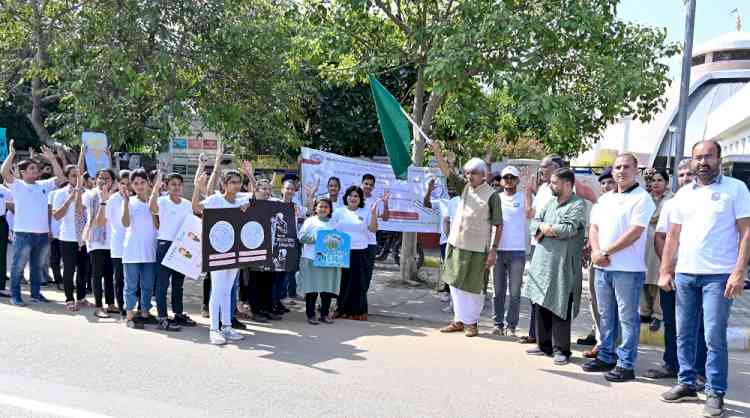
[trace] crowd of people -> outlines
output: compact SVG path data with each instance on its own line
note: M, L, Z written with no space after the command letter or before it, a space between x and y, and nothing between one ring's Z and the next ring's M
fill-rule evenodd
M528 182L524 193L518 192L519 169L507 165L497 177L490 174L489 164L480 159L472 159L463 166L465 186L456 192L459 199L441 202L441 218L449 231L444 241L442 278L446 283L455 318L441 332L464 332L467 337L475 337L490 271L494 272L494 334L516 337L521 295L526 296L532 304L529 335L518 337L520 343L535 344L526 354L551 357L555 365L568 365L571 355L571 322L578 314L581 302L584 269L588 269L589 297L594 324L590 335L580 338L576 343L594 345L582 354L590 360L582 365L584 372L601 373L610 383L634 380L642 322L655 332L664 327L663 367L648 370L644 375L656 379L677 379L677 384L659 397L665 402L697 400L697 391L705 391L704 417L723 416L728 373L727 325L732 302L744 289L750 252L750 194L744 182L721 174L721 146L715 141L701 141L694 145L691 157L680 162L676 170L679 192L669 193L670 177L666 171L649 169L643 173L643 185L638 182L638 160L633 154L623 153L598 178L601 194L576 179L575 171L566 167L560 157L552 154L541 161L539 172ZM444 175L456 177L436 142L431 146ZM527 232L531 240L530 262L524 283Z
M642 322L655 331L664 328L665 349L662 367L645 372L651 379L677 378L677 385L660 396L666 403L697 399L698 390L706 390L705 416L723 415L728 372L727 323L733 299L742 292L747 274L750 232L750 194L744 182L720 174L721 146L712 140L696 143L690 158L680 162L676 170L679 193L669 193L670 175L664 170L646 170L643 185L638 182L638 161L633 154L622 154L598 177L600 193L579 180L558 155L546 156L522 192L519 187L522 177L517 167L507 166L494 176L487 161L473 157L459 173L446 160L437 141L430 145L448 185L449 199L433 199L434 179L429 182L423 204L440 214L441 277L455 317L441 332L476 336L490 276L493 280L494 334L519 338L520 343L535 344L527 354L551 357L555 365L568 365L571 355L571 322L580 312L584 269L588 269L589 297L594 324L591 334L577 341L594 347L583 354L591 360L581 366L585 372L603 372L606 381L621 382L633 380ZM247 268L213 271L203 279L203 316L210 318L209 341L218 345L242 339L243 318L263 322L280 320L301 291L309 324L331 323L337 318L368 320L367 294L372 280L379 220L389 220L389 192L374 198L375 176L364 174L361 183L344 189L336 176L326 180L326 194L318 195L316 184L302 190L295 174L284 176L281 197L273 198L270 180L256 177L251 162L243 161L238 170L205 172L206 158L200 159L191 200L183 197L183 177L174 173L99 169L92 178L86 174L83 149L78 164L64 164L52 150L43 146L41 156L49 165L30 159L15 163L16 153L11 140L8 156L0 169L4 183L0 188L0 253L11 243L10 292L5 291L6 265L0 265L0 296L9 297L12 305L25 306L20 287L27 264L30 272L30 302L47 303L40 288L50 280L65 294L65 308L72 312L91 307L99 319L119 314L130 328L142 328L148 323L170 333L197 324L183 309L184 275L160 264L185 218L209 209L230 208L247 212L258 200L278 200L294 205L301 254L298 272L271 272ZM314 263L317 234L331 228L347 233L352 241L348 268L317 267ZM521 295L532 302L529 335L518 336ZM219 168L224 151L219 146L214 167ZM532 242L528 272L526 266L528 237ZM170 287L172 317L168 315L167 295ZM156 299L156 317L150 314L152 297Z

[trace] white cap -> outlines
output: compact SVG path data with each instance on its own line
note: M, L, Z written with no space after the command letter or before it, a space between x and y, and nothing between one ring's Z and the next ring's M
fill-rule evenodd
M507 175L505 174L509 174L517 178L520 178L520 174L519 170L515 167L511 165L508 165L503 169L501 173L501 177Z

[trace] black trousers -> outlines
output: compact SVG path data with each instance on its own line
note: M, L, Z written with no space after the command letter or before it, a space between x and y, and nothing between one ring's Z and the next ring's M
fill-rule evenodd
M124 314L126 312L125 308L124 297L124 268L122 262L122 258L111 258L113 269L115 288L115 296L117 304L118 309Z
M205 277L204 281L203 282L203 306L206 310L208 309L211 291L211 276L210 272L208 272Z
M8 279L7 270L7 250L9 239L9 227L6 220L4 215L0 217L0 290L5 290L5 284Z
M240 270L239 290L238 288L238 296L240 301L249 305L251 302L251 290L250 283L251 279L250 274L250 269L244 268Z
M102 282L104 285L104 297L107 305L114 305L113 269L112 260L110 256L110 250L102 249L92 251L89 255L91 260L92 274L92 285L95 297L96 307L103 307L102 300Z
M315 292L305 293L306 307L306 314L308 318L314 318L317 299L319 294ZM320 292L321 303L320 318L328 317L330 309L332 297L335 295L327 292Z
M77 300L80 301L85 299L86 295L86 285L90 276L88 271L89 265L89 259L85 245L79 247L77 242L60 241L61 245L61 252L63 263L63 279L66 298L66 302ZM74 287L73 282L75 274L75 300L73 295Z
M50 266L52 270L54 282L62 284L63 283L62 270L60 243L59 239L53 239L50 243Z
M255 314L263 312L271 312L273 309L273 285L275 276L275 272L255 271L250 271L250 296L251 312Z
M570 349L571 341L571 315L573 298L571 294L568 300L567 319L562 319L552 312L540 305L534 305L534 310L536 313L536 335L538 348L548 354L561 354L569 357L572 354Z

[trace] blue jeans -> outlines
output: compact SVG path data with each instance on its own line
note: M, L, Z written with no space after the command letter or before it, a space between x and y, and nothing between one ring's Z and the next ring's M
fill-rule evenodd
M665 349L663 357L664 366L676 372L680 371L677 352L677 335L676 312L676 291L666 292L660 289L660 297L663 314L664 326ZM696 357L694 366L698 375L705 378L706 346L704 332L703 321L699 321L699 330L697 334L696 349ZM699 309L699 317L702 317L702 294L701 301L697 305Z
M596 269L595 276L596 298L601 319L600 328L601 340L597 357L600 361L611 364L617 360L618 366L625 369L634 369L637 355L640 333L640 325L639 306L641 290L645 280L645 272L634 272L608 271ZM617 350L617 356L615 356L615 345L618 335L618 324L622 334L621 342Z
M155 292L158 315L161 319L167 317L167 291L170 285L170 277L172 289L171 303L173 314L180 315L183 313L183 295L184 275L180 273L162 265L161 263L172 243L171 241L162 240L158 240L157 247L157 271L155 287Z
M494 268L494 295L493 299L494 315L494 320L496 327L504 328L503 318L505 315L505 325L510 329L514 329L518 326L520 308L522 279L525 266L525 251L498 251L496 262ZM507 315L505 309L505 297L508 284L510 288L510 298L508 306Z
M727 326L732 300L724 297L724 293L729 274L707 275L694 275L678 273L675 280L676 286L677 350L680 367L678 383L694 386L696 382L697 372L695 365L696 361L696 341L701 319L700 312L701 304L703 312L704 333L707 347L705 392L724 396L727 389L728 359Z
M11 295L14 300L21 300L21 281L26 264L28 263L30 268L31 292L31 297L37 297L41 295L41 284L47 273L44 270L49 251L49 241L47 233L40 234L36 233L16 232L13 247L13 254L11 270Z
M135 309L136 305L136 291L140 282L140 304L141 312L147 313L151 307L151 298L152 298L156 272L156 263L124 263L125 282L124 289L125 307L127 311L131 311Z
M231 316L234 317L235 313L237 310L237 306L238 300L237 296L239 284L239 271L232 287L230 298L231 298Z

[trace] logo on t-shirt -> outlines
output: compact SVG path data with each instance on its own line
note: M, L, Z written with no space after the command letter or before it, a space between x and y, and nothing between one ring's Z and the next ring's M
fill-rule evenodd
M711 196L711 200L714 201L718 201L720 198L720 193L718 192L714 192Z
M514 202L513 205L513 207L519 207L520 205L520 203L518 202Z

